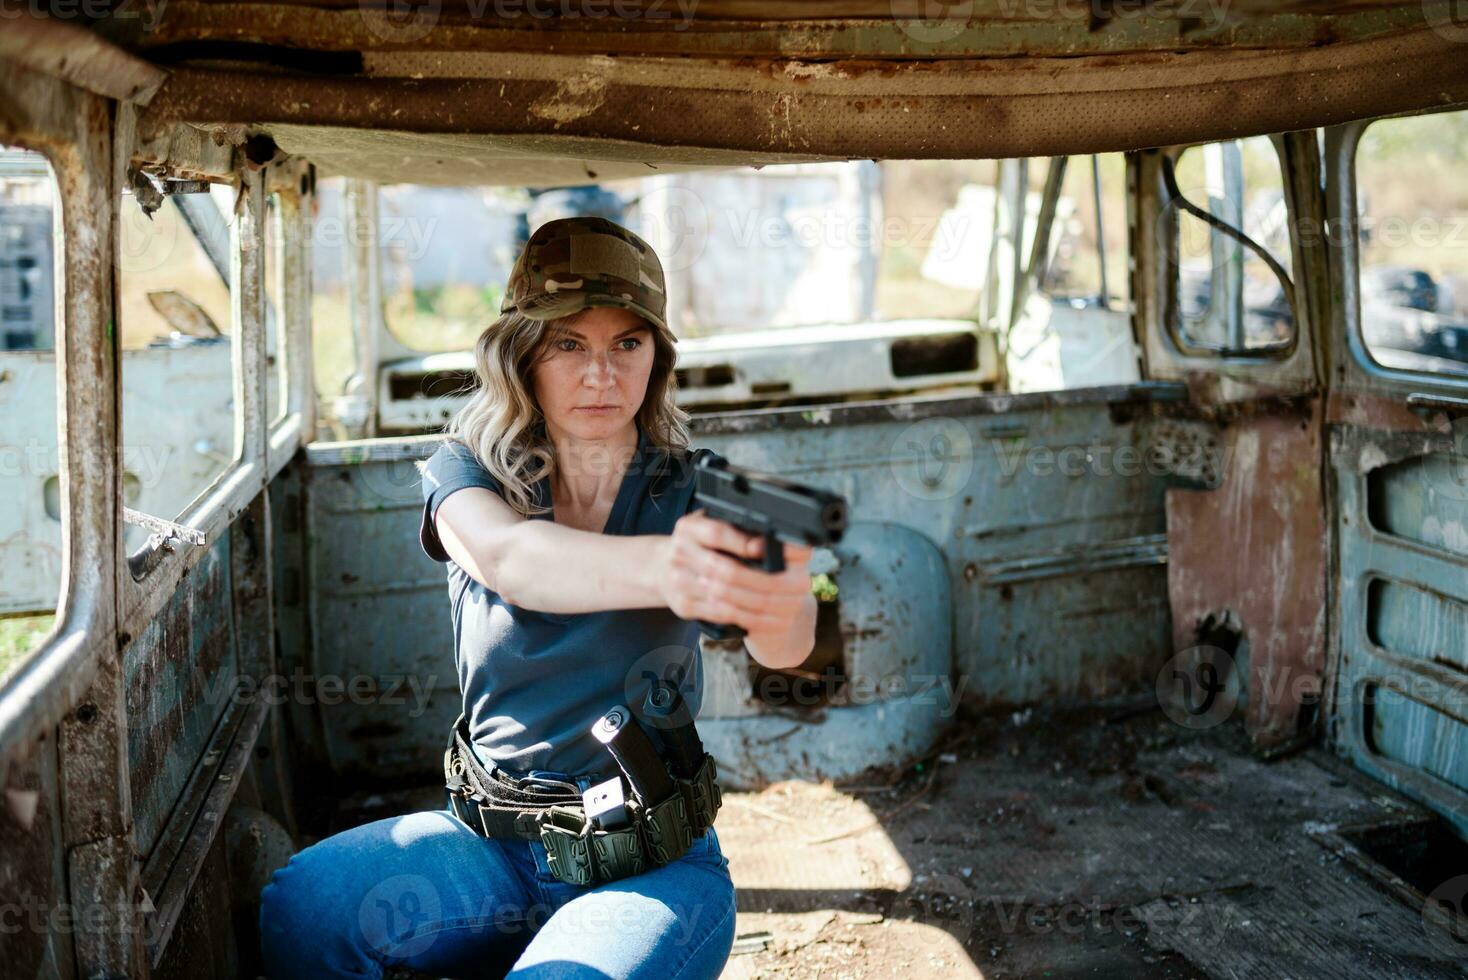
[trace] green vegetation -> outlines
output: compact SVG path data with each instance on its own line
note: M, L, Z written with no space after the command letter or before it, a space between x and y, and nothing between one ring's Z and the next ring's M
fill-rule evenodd
M502 285L454 284L400 289L384 298L384 314L386 326L403 344L416 350L432 352L472 349L479 336L498 317L503 291Z
M827 573L821 573L811 577L811 590L819 602L830 602L836 600L838 593L838 588L836 584Z
M0 618L0 677L5 676L39 645L53 627L56 618L54 612L45 614Z

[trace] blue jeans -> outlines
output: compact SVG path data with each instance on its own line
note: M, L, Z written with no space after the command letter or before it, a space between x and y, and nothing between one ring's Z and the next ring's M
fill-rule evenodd
M735 936L735 890L714 829L710 828L677 861L591 888L563 883L550 872L544 846L537 841L483 839L445 810L419 812L372 822L330 837L294 855L261 892L261 953L271 978L383 977L385 967L403 965L438 976L548 980L552 978L715 978L722 972Z

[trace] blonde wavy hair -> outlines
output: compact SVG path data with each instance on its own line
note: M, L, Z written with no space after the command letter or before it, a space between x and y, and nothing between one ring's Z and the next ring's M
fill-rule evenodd
M498 317L477 339L474 350L477 384L467 404L454 415L444 430L449 438L465 445L501 486L505 500L525 517L550 511L535 502L534 484L556 472L557 462L531 382L532 367L557 342L565 337L580 313L548 321L532 320L513 310ZM676 342L670 331L644 320L653 333L654 361L643 402L636 417L654 447L677 457L689 452L688 413L674 403Z

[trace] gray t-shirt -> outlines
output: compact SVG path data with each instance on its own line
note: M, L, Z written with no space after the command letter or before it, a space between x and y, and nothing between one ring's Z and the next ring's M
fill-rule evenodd
M438 506L456 490L477 485L501 494L501 486L464 444L448 439L426 462L422 485L424 500L419 542L428 556L446 564L456 662L469 730L483 761L520 776L532 770L611 778L617 763L589 731L604 712L619 703L639 712L653 678L675 679L694 717L701 704L703 677L697 622L682 619L665 607L564 615L525 609L506 602L470 576L445 553L433 525ZM713 450L698 449L680 458L653 447L639 422L639 445L622 482L603 533L618 535L670 534L677 520L693 509L694 467L703 456L721 459ZM536 500L547 507L552 503L547 477L534 485ZM656 745L661 743L655 725L643 724ZM529 519L553 520L550 512Z

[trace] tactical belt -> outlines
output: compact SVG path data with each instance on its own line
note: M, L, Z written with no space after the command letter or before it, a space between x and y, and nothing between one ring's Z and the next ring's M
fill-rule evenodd
M575 784L550 780L518 780L500 772L487 771L480 763L472 747L466 719L462 714L454 725L445 755L445 777L452 811L468 827L486 838L538 841L545 846L550 870L560 881L585 886L617 880L678 859L713 823L722 800L713 756L705 753L689 778L670 773L673 791L650 805L631 792L625 797L625 826L603 829L587 815L585 799ZM624 790L630 786L626 774L618 777Z

